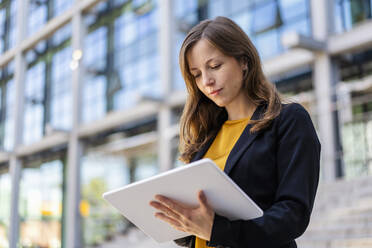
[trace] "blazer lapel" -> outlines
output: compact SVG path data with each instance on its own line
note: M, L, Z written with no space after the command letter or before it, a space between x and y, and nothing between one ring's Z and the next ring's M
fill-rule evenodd
M252 134L250 132L252 125L248 124L241 135L231 151L227 159L224 171L228 175L232 169L244 152L252 143L259 133L260 132L256 132ZM251 119L254 120L258 120L263 111L264 107L264 105L259 105L256 109Z

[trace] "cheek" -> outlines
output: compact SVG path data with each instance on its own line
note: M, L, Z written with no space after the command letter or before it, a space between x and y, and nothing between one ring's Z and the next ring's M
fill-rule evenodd
M204 93L205 93L205 89L201 83L196 83L196 85L199 90L200 91Z
M236 90L240 90L243 84L243 76L241 71L235 71L235 73L230 75L229 81L230 80L233 84L233 88Z

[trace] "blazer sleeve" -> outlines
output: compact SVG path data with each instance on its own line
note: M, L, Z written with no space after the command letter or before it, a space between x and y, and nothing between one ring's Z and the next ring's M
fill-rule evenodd
M175 243L179 246L188 247L193 248L194 246L194 244L195 236L189 235L191 236L186 236L186 237L174 240Z
M258 218L246 221L242 220L230 221L226 218L217 214L215 215L209 246L215 246L220 245L234 247L279 247L292 241L296 238L302 235L308 225L318 184L319 176L320 152L320 144L311 120L309 115L305 109L299 104L290 104L279 116L279 124L276 128L277 144L277 150L276 154L277 158L277 179L278 185L273 204L270 208L265 211L263 216Z

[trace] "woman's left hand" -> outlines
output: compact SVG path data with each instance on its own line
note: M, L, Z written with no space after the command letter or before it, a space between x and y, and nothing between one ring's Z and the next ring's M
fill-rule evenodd
M210 240L214 217L214 212L210 205L208 204L207 199L203 191L199 191L198 194L199 207L191 207L161 195L156 195L155 197L156 201L151 201L150 205L160 211L162 212L156 212L154 216L170 224L174 228L180 231L186 232L208 241Z

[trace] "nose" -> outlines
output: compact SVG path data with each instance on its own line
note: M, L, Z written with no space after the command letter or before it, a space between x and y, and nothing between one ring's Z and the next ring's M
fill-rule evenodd
M208 73L201 74L203 75L203 84L205 87L213 85L214 83L215 82L213 77Z

